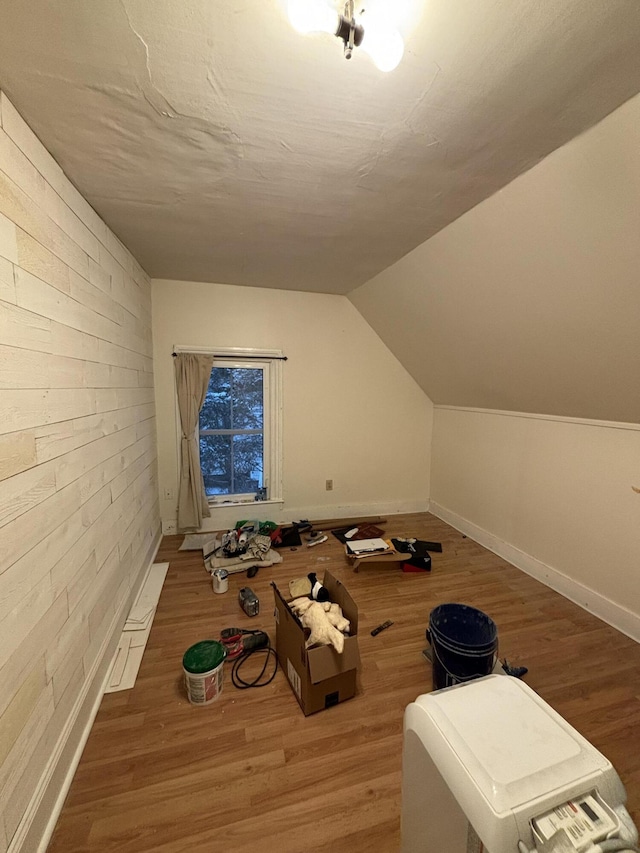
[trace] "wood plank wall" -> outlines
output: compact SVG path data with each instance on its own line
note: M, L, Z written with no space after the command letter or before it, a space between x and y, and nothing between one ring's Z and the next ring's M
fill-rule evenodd
M159 540L159 527L151 327L150 282L145 272L68 180L4 94L0 94L0 799L3 805L0 827L0 851L7 850L69 726L75 703L86 688L132 590Z

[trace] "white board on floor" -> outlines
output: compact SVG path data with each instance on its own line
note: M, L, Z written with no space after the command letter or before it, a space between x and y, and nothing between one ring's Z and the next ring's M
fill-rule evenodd
M158 563L151 566L125 624L109 673L105 693L116 692L134 687L143 657L156 609L169 565L169 563Z

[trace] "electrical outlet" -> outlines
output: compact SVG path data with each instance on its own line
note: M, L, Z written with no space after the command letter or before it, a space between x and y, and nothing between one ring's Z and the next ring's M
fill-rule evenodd
M329 491L333 490L333 480L331 479L327 479L326 482L326 490Z
M168 488L164 490L164 500L169 501L173 501L174 499L174 493L173 489L169 488Z

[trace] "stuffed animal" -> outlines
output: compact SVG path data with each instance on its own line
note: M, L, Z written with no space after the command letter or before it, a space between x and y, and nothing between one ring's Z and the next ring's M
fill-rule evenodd
M290 603L291 608L299 617L303 626L310 629L310 635L305 644L306 649L316 644L327 645L332 645L338 653L342 653L344 649L344 635L332 622L341 620L341 624L348 623L344 618L338 605L333 606L338 610L331 610L332 605L329 605L329 610L324 610L328 603L322 603L313 601L308 598L299 598Z
M336 603L325 602L323 605L324 609L331 624L344 634L348 634L350 629L350 622L344 616L340 606Z
M311 590L309 596L312 600L323 602L328 602L330 598L328 591L317 579L316 573L309 573L307 576L311 584Z

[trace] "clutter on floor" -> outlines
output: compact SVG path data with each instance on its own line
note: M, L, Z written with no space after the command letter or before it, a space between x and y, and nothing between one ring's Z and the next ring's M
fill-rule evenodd
M284 672L305 716L330 707L353 697L356 691L356 675L360 660L358 644L358 611L355 603L342 583L329 572L325 572L322 584L329 597L324 603L308 597L314 585L309 578L297 579L291 586L306 590L294 599L286 599L272 581L276 610L276 648L279 664ZM336 646L343 649L338 653Z
M126 620L106 681L105 694L133 688L143 657L155 613L169 565L169 563L158 563L151 566L142 584L139 592Z
M220 695L225 660L231 665L231 683L240 690L270 684L280 663L305 717L355 696L357 672L360 661L357 631L358 609L342 583L327 571L322 582L314 571L289 581L286 599L274 582L276 637L274 649L266 632L259 629L229 628L222 630L220 640L225 657L218 661L218 653L205 662L213 665L201 672L184 666L187 691L191 704L208 704ZM430 645L422 653L432 664L433 690L458 685L493 672L521 677L527 672L526 667L513 666L497 657L497 628L489 616L467 605L448 604L432 609L427 636ZM216 594L229 591L229 575L246 571L248 579L255 577L260 568L282 562L283 548L320 545L329 539L324 532L305 519L284 527L273 522L241 521L224 534L201 534L185 537L184 548L202 547ZM326 527L343 544L348 561L357 573L360 567L398 567L404 572L431 572L431 553L442 553L442 544L406 536L384 538L384 529L371 522L351 522L339 528ZM240 586L237 603L246 616L254 618L260 614L260 601L250 586ZM389 618L369 631L374 638L395 624ZM254 655L259 655L256 668Z
M267 539L260 534L256 534L241 541L236 531L231 531L221 536L216 536L211 545L211 550L205 557L205 566L210 573L218 569L224 569L229 575L245 571L252 565L258 565L262 567L268 567L282 562L283 558Z

